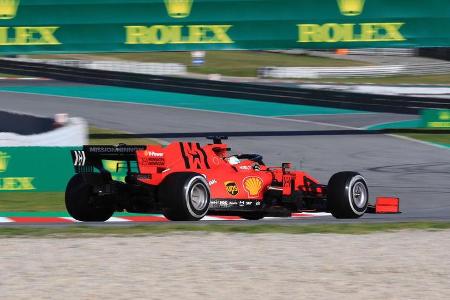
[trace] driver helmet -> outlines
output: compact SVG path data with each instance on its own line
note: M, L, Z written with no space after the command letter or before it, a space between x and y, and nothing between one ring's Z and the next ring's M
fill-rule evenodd
M229 156L231 157L227 158L227 160L231 165L235 165L240 163L240 160L235 156Z

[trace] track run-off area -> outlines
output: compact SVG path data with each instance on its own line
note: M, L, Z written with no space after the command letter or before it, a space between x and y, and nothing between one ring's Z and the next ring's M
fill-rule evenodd
M396 220L450 220L450 190L448 186L450 179L450 152L448 148L389 135L369 134L359 130L391 122L412 122L418 119L417 115L381 113L305 105L298 105L274 102L246 100L195 95L127 88L64 83L55 81L42 81L18 82L2 81L0 85L0 104L1 110L52 117L55 113L68 113L72 116L83 117L93 126L158 137L163 140L196 140L204 144L208 141L201 137L214 133L227 134L231 137L226 141L235 153L261 153L268 165L278 165L284 162L292 162L294 167L304 169L323 183L327 183L332 174L349 169L360 173L367 179L371 201L377 196L399 196L402 214L396 215L367 215L357 221ZM294 221L303 222L313 219L322 222L336 222L332 217L321 215L319 219L299 216L290 219L268 218L258 222L290 223ZM115 216L112 222L134 222L125 217ZM16 218L0 214L4 221L12 219ZM61 215L65 223L72 221ZM215 217L208 217L207 220L216 221Z

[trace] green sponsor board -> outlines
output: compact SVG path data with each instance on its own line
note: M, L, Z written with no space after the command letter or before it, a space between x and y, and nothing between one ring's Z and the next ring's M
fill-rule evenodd
M422 111L422 123L423 127L428 128L450 128L450 110L438 110L428 109Z
M326 0L317 1L283 0L126 0L0 0L0 53L7 54L57 52L116 52L185 50L254 49L320 48L450 46L450 4L448 0L413 1L407 0Z
M73 164L70 153L71 148L59 147L4 147L0 149L0 192L22 192L26 191L45 192L55 192L64 191L67 183L74 174ZM126 170L120 162L118 172L116 172L117 161L104 161L104 167L112 173L113 179L123 181L126 174Z

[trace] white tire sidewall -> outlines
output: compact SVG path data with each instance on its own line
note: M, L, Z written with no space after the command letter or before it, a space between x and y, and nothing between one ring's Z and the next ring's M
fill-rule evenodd
M191 178L185 186L185 193L184 195L186 206L191 216L200 219L204 217L207 213L208 212L210 196L210 192L208 184L204 177L200 175ZM209 198L207 207L204 213L200 214L197 214L191 205L190 192L194 182L199 180L203 182L206 188L207 194L208 192L208 198Z

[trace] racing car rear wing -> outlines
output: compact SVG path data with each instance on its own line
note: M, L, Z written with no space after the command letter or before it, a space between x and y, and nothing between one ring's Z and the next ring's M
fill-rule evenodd
M101 172L108 172L103 167L102 160L111 160L124 161L128 162L137 160L136 155L136 150L144 150L148 147L145 145L128 145L120 144L116 146L108 145L87 145L83 146L82 150L72 150L71 154L74 167L76 173L91 172L96 168Z

